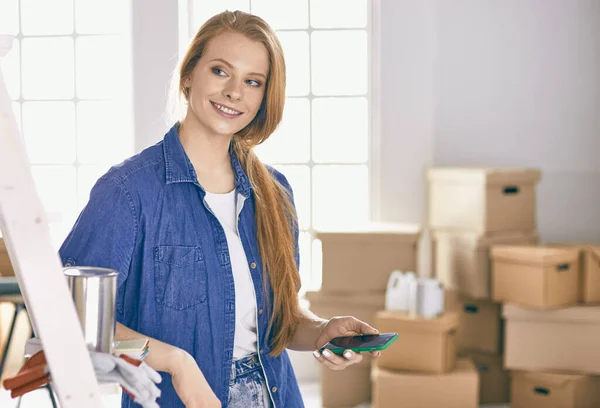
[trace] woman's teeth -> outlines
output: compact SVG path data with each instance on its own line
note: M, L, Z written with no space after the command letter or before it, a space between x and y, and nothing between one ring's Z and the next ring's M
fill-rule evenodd
M239 115L242 113L225 107L216 103L213 102L214 105L220 110L225 113L233 115Z

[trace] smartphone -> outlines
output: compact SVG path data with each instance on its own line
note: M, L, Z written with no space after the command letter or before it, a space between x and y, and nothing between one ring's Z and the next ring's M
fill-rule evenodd
M321 353L326 348L335 354L342 355L345 350L351 350L357 352L367 352L384 350L398 338L398 333L383 333L375 335L362 335L338 337L331 340L324 346L320 349Z

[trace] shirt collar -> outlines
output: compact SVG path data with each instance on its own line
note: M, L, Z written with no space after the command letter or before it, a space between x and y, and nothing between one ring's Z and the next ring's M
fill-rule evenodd
M181 143L178 132L179 123L175 123L165 136L163 143L163 149L166 171L166 184L189 182L193 183L204 189L198 182L196 172ZM251 184L233 148L230 145L229 153L234 174L236 190L247 198L249 197L252 190Z

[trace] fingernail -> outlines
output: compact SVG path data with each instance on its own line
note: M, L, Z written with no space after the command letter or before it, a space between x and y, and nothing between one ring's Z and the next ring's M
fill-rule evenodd
M331 353L327 350L324 350L322 354L327 358L331 357Z
M344 356L348 359L350 359L352 356L351 352L348 351L344 353Z
M314 352L313 350L313 355L317 358L321 357L320 356L320 355L319 351L315 350Z

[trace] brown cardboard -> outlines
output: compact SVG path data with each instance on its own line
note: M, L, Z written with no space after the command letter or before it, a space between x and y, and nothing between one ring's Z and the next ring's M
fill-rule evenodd
M320 369L322 403L323 407L330 408L349 408L354 407L359 404L371 401L371 381L370 377L371 367L371 359L365 354L362 363L349 366L343 370L336 371L322 365Z
M452 371L455 367L457 347L456 330L459 323L458 313L449 312L433 319L424 319L397 312L381 311L376 314L376 327L382 333L399 332L398 339L387 348L378 359L378 365L382 368L394 370L405 370L434 373L446 373Z
M596 303L600 302L600 244L570 243L560 243L556 244L550 244L550 246L557 247L575 248L580 251L579 266L579 276L580 280L579 297L579 301L583 303Z
M531 231L536 229L536 185L541 177L541 171L532 169L451 168L431 168L428 173L429 187L429 224L432 229L465 229L479 232L522 231Z
M503 308L503 316L505 320L505 368L515 370L536 371L561 370L600 375L600 349L598 345L600 337L600 306L579 306L549 311L527 309L515 305L505 304Z
M15 276L15 275L4 241L4 239L0 237L0 277Z
M478 408L479 376L472 362L468 359L459 359L454 370L450 373L437 375L390 371L374 365L372 372L373 394L373 408L396 408L400 407L413 408Z
M600 382L597 377L576 374L558 373L528 372L514 371L512 375L511 408L530 408L534 407L553 408L591 408L598 407L600 400L598 393Z
M576 304L578 299L579 289L578 251L574 249L522 246L507 246L502 245L492 247L493 300L497 302L507 302L537 308L544 309L568 306Z
M480 379L479 404L498 404L510 402L510 376L508 371L504 370L503 365L502 356L492 356L480 353L474 353L472 352L464 355L470 357L479 373Z
M335 316L352 316L371 325L375 325L375 317L377 312L385 308L385 293L358 294L353 296L338 294L330 294L320 291L316 292L308 291L305 296L310 303L310 310L316 315L325 319L329 319Z
M434 259L434 275L443 283L445 288L456 290L466 296L477 299L491 299L491 285L490 248L494 245L506 244L513 245L533 245L539 243L539 237L536 231L524 232L510 232L490 233L482 235L472 231L446 230L437 230L432 232Z
M323 231L317 232L316 237L322 242L322 290L328 292L381 292L386 290L388 280L392 270L411 271L416 271L417 247L420 234L418 227L414 226L391 224L371 224L367 226L345 231Z
M502 330L501 305L490 301L472 299L459 295L453 291L445 291L444 297L445 301L445 311L458 312L460 321L457 332L458 352L467 354L472 351L486 353L493 355L499 355L502 351Z

